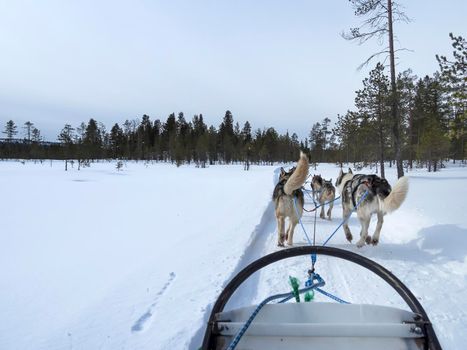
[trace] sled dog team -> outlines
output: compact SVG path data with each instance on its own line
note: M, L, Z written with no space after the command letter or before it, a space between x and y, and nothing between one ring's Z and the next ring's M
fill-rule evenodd
M358 248L367 244L378 245L384 215L394 211L399 208L405 199L408 192L408 177L400 177L393 187L384 179L376 175L354 174L350 168L346 174L341 169L335 184L341 196L343 211L343 219L348 217L355 208L361 225L360 238L356 244ZM296 167L288 171L281 168L278 182L274 189L273 196L278 229L278 246L284 246L285 240L289 246L293 245L293 238L294 230L302 215L304 204L304 196L302 188L308 176L309 161L306 155L301 153ZM329 205L326 215L330 221L336 192L331 179L327 181L319 175L314 175L311 182L313 201L321 206L320 218L325 218L325 205ZM377 216L377 223L375 231L371 237L368 233L371 216L375 212ZM347 241L351 242L353 237L346 220L343 226ZM288 231L285 231L285 218L289 219Z

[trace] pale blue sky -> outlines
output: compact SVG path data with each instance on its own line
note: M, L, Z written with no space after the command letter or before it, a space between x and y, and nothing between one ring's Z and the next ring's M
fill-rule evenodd
M347 0L321 1L274 1L270 0L204 1L49 1L0 1L0 129L11 118L20 126L27 120L34 122L46 139L53 140L66 122L76 126L92 117L104 123L108 129L115 123L149 114L151 118L165 120L169 113L183 111L188 119L201 112L208 123L218 126L226 110L230 110L241 125L248 119L255 128L273 126L283 133L286 129L305 138L313 123L327 117L335 120L337 114L353 108L354 91L358 89L368 70L356 71L357 66L379 47L374 41L361 46L346 41L339 36L341 32L358 23ZM432 1L402 0L407 15L414 20L408 24L394 24L401 45L415 51L400 53L399 71L410 68L420 77L438 70L435 53L451 54L449 33L467 36L467 0Z

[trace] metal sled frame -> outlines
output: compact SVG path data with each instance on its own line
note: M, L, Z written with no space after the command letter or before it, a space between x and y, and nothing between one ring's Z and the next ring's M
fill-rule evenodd
M278 251L265 256L255 261L246 267L233 278L224 289L215 303L209 318L202 346L202 350L215 350L219 348L216 337L220 334L220 326L216 316L222 312L225 306L238 287L250 276L255 272L272 263L289 258L294 257L313 254L324 255L343 259L352 262L365 268L371 271L380 277L385 281L399 294L409 307L413 313L417 315L417 319L414 323L420 328L425 336L421 340L421 349L437 350L442 349L427 314L418 300L406 286L395 276L389 271L377 263L367 258L352 252L346 250L323 246L301 246ZM309 347L313 348L313 344L310 340Z

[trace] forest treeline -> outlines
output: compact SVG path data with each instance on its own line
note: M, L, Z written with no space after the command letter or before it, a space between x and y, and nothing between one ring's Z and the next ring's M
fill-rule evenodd
M66 124L57 136L57 141L45 142L34 124L28 121L22 127L24 137L18 138L18 127L12 119L6 122L0 144L0 158L47 159L73 159L85 164L94 159L128 159L173 162L177 165L194 162L203 168L207 164L241 162L258 164L295 161L301 149L309 154L312 162L355 163L356 167L371 164L378 164L384 177L384 163L394 161L394 144L391 120L391 86L383 64L379 62L362 82L362 88L355 92L355 108L333 119L326 117L312 125L309 137L300 141L296 133L281 134L273 128L253 129L249 122L239 123L230 111L226 111L219 126L207 125L202 114L195 115L189 121L183 112L170 114L165 121L153 120L146 114L140 119L127 120L121 124L116 123L108 131L105 125L92 118L76 127ZM447 158L465 162L467 158L466 140L467 136L467 46L465 38L450 34L453 48L453 57L436 56L440 69L431 76L418 77L410 70L400 73L397 78L397 98L402 146L402 156L408 169L414 166L426 166L429 171L438 169Z

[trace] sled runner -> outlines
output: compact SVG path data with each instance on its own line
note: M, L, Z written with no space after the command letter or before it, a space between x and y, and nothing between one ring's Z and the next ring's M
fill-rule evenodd
M360 350L373 349L382 350L391 349L422 349L437 350L441 348L431 323L423 307L409 289L388 270L371 260L355 253L341 249L319 246L305 246L281 250L263 257L249 265L236 275L223 291L215 303L209 319L202 346L202 350L241 350L264 349L273 350L292 349L296 350L307 349L332 350L341 349L356 349ZM391 286L403 299L411 311L391 307L376 305L316 302L299 303L291 302L280 302L294 298L286 297L287 293L269 298L282 299L279 303L266 300L258 306L248 306L231 310L223 310L227 303L235 291L250 275L268 265L284 259L309 254L325 255L339 258L353 262L375 273ZM317 274L313 279L313 283L298 292L302 294L306 290L317 290L324 285L324 280Z

